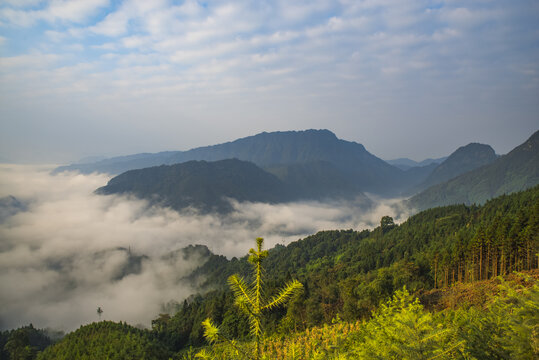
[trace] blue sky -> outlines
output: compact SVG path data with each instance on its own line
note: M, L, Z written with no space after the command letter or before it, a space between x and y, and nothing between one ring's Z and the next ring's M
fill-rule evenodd
M539 126L539 2L522 0L415 1L399 0L283 1L61 0L0 0L0 160L31 162L67 162L91 155L111 156L141 152L180 150L232 140L264 131L328 128L342 138L362 143L371 152L382 158L409 157L415 159L443 156L472 141L488 143L501 155L527 139Z

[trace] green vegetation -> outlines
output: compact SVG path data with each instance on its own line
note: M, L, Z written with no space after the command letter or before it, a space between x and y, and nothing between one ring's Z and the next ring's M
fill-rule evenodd
M44 360L52 359L59 360L70 360L74 359L89 360L93 359L97 360L108 359L148 359L146 360L168 359L170 352L159 343L152 338L152 334L148 331L135 328L124 323L117 323L109 321L103 321L83 326L64 337L61 341L47 349L38 355L37 360Z
M384 218L381 226L371 231L356 232L351 230L325 231L292 243L286 247L280 246L270 250L265 260L267 292L276 292L279 284L296 277L304 286L304 293L291 301L286 311L282 309L272 312L264 321L264 327L269 334L287 334L330 323L337 318L350 322L366 318L395 292L405 286L413 295L420 296L429 289L446 288L458 283L469 283L519 271L538 268L539 236L539 186L527 191L493 199L481 207L458 205L427 210L410 218L401 225L392 225L389 218ZM207 288L221 286L221 290L214 290L183 304L179 312L168 319L158 332L159 337L177 351L190 345L199 346L205 344L201 322L210 317L221 324L221 331L231 339L248 339L249 326L234 307L234 295L225 288L228 276L237 273L244 276L250 274L247 258L229 260L215 255L192 275L197 283L204 279Z
M497 159L497 157L493 149L488 145L475 143L472 143L459 148L454 152L444 161L434 169L431 173L419 187L419 188L424 189L437 184L445 182L457 176L493 162Z
M480 206L453 205L423 211L397 226L390 217L383 217L378 228L359 232L351 230L324 231L290 244L263 251L261 239L248 257L229 259L208 253L209 260L192 274L191 280L203 286L207 292L187 299L175 314L161 314L152 323L152 330L140 330L124 324L101 322L84 326L43 351L14 332L2 333L3 358L32 359L94 358L193 359L196 354L210 358L241 358L242 354L259 354L262 359L535 359L539 354L539 290L537 282L539 263L539 185L529 190L495 198ZM261 315L263 310L287 298L295 287L294 278L303 284L303 292L291 297L286 308L278 307ZM507 283L500 279L515 272L524 272L535 277L515 277ZM243 279L251 274L253 264L256 268L251 287ZM265 294L278 294L273 300L263 301ZM265 271L262 285L262 258ZM220 340L210 345L206 339ZM226 288L227 280L234 290ZM220 325L218 329L207 318Z
M539 285L535 279L521 275L524 286L516 282L500 282L498 296L488 296L482 309L474 307L453 309L433 313L426 310L407 289L397 290L390 300L380 305L370 319L349 323L338 321L334 324L311 328L299 333L292 333L286 337L276 336L265 339L262 347L261 358L278 360L307 359L379 359L414 360L455 359L512 359L533 360L539 356ZM229 359L240 358L238 354L252 349L252 342L234 343L234 349L228 344L222 343L206 347L199 352L201 359ZM183 359L189 358L186 354Z
M455 204L483 204L489 199L501 195L524 190L539 184L539 131L536 131L527 141L492 163L473 170L448 181L431 187L411 198L409 202L410 206L420 209L426 209L436 206Z
M27 360L34 359L38 352L43 350L52 344L53 342L49 336L43 330L35 329L31 323L30 325L15 330L0 332L0 360Z
M235 300L235 305L248 317L250 326L250 334L255 338L256 348L256 360L260 359L261 353L261 344L263 333L261 322L263 311L274 309L285 304L293 295L298 293L302 288L302 284L296 280L290 281L269 301L263 304L262 287L262 260L268 256L267 250L262 250L263 238L256 238L257 249L250 249L248 260L254 267L254 278L252 286L248 286L243 278L236 275L229 277L228 282L234 294ZM218 328L214 326L209 318L202 323L205 329L204 334L205 338L214 343L221 339ZM227 341L231 344L235 347L233 342Z
M234 159L213 162L199 161L193 161L168 166L164 165L155 167L128 171L111 179L107 185L96 190L100 194L118 194L129 193L141 198L160 203L178 210L193 206L204 212L214 211L225 212L232 210L231 205L223 198L233 198L239 201L278 202L289 200L293 197L290 189L274 175L268 173L251 163Z

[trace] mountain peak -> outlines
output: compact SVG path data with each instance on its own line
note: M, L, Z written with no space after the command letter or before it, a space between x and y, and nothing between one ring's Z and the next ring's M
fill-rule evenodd
M460 156L463 154L479 153L490 154L495 154L495 153L491 146L486 144L476 143L474 142L460 147L449 156L449 158L452 156Z
M247 139L258 138L288 138L290 137L300 139L313 139L329 141L337 141L339 140L335 134L329 130L325 129L309 129L305 130L295 130L285 131L263 132L255 135L242 138L238 139L232 142L239 142L243 141Z
M460 147L451 154L447 159L437 166L421 186L423 189L449 180L459 175L491 163L497 159L495 152L490 145L475 143L470 143L470 144Z
M461 203L471 204L476 203L482 203L492 197L526 189L539 184L539 132L535 132L527 141L515 148L507 154L500 157L491 163L460 175L452 179L429 188L410 199L410 205L420 209L437 206Z

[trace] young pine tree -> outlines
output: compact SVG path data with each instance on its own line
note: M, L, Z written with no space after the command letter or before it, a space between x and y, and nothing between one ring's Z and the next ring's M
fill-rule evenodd
M262 250L263 242L263 238L256 238L257 249L250 249L248 260L253 266L253 280L252 284L248 285L245 280L237 275L233 275L229 277L228 282L234 294L235 300L235 305L240 309L248 316L250 325L250 333L255 338L256 344L256 359L259 360L261 355L261 345L263 333L262 326L262 317L264 312L285 304L291 297L302 289L303 285L296 280L290 281L273 297L269 301L265 301L262 295L262 261L268 254L268 250ZM219 333L219 329L212 323L210 319L206 319L202 324L204 328L204 335L211 344L221 340L227 341L238 353L240 351L235 342L222 337Z

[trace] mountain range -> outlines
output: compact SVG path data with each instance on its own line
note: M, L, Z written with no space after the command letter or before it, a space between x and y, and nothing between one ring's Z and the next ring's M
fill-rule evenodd
M95 191L99 194L132 194L140 198L149 198L154 202L179 210L189 207L193 207L205 212L226 212L232 210L225 198L231 198L241 201L253 201L271 203L287 201L292 195L290 189L280 180L275 176L264 171L252 163L233 159L212 162L202 161L190 161L169 166L165 165L128 171L110 180L107 185Z
M337 177L350 177L364 191L379 193L384 193L397 188L402 181L412 182L416 179L408 179L405 172L392 166L370 153L360 144L339 139L331 132L327 130L305 130L307 131L266 132L221 144L197 148L186 151L163 152L154 154L138 154L108 159L93 163L83 164L76 164L56 168L55 173L67 170L76 170L82 173L102 172L113 174L118 174L129 170L138 169L161 165L170 165L194 160L215 161L234 158L251 162L262 168L269 168L282 174L289 171L283 171L283 167L290 166L294 167L291 172L297 173L301 169L311 173L318 172L320 167L329 164L339 173Z
M539 131L536 131L528 140L508 153L485 165L474 169L449 180L435 185L412 197L408 202L410 206L419 209L425 209L433 207L459 203L470 204L481 204L494 197L523 190L539 184Z
M96 171L114 173L126 171L98 190L99 194L129 193L179 209L193 206L206 211L230 211L230 206L225 199L230 198L240 201L283 202L306 199L353 198L365 199L364 192L382 196L416 195L407 203L421 209L443 204L483 202L490 197L506 192L518 191L537 183L537 150L534 144L523 146L529 150L527 156L520 150L499 158L489 145L473 143L461 147L446 158L428 159L420 163L428 165L405 168L404 163L413 164L398 158L394 163L400 161L400 168L384 161L367 151L363 145L339 139L329 130L295 131L262 133L230 142L183 151L142 154L111 158L92 163L70 165L57 168L55 172L75 170L85 173ZM482 182L495 184L496 189L472 186L472 178L466 174L493 166L496 170L475 173L471 177L496 179ZM502 165L510 160L512 166ZM532 142L537 133L526 143Z
M407 170L414 167L424 167L433 164L439 164L447 159L447 155L446 157L436 158L437 159L429 158L419 162L408 158L401 158L389 160L386 160L386 162L403 170Z

